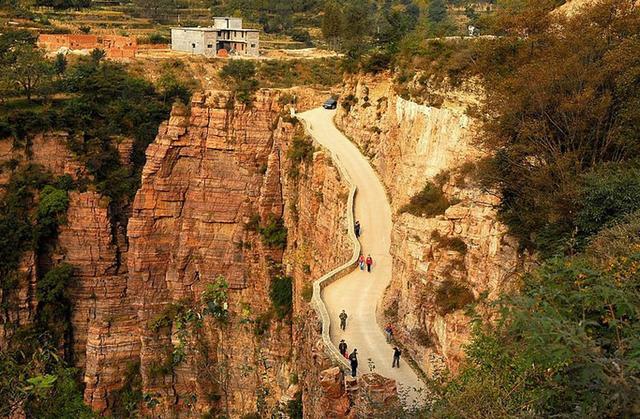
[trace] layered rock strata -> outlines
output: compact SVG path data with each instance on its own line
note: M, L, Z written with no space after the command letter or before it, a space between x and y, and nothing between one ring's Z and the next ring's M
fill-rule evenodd
M199 417L204 414L221 414L236 417L251 413L265 417L286 410L286 402L301 397L307 417L354 415L357 399L347 391L336 394L318 379L331 364L320 339L320 324L309 304L312 281L345 262L351 254L345 215L348 189L328 156L317 147L311 159L298 164L286 157L293 137L304 135L301 126L285 112L282 91L260 91L251 107L233 102L225 91L196 94L190 107L175 106L170 119L160 127L156 140L149 146L141 184L132 207L127 229L117 223L108 200L92 190L70 192L66 224L61 225L55 246L47 264L70 263L75 267L71 288L74 360L84 373L85 401L101 414L113 414L126 397L140 397L142 412L154 416ZM89 176L86 169L67 148L68 134L60 132L34 136L28 153L6 141L0 142L0 159L41 164L57 176L66 174L75 179ZM36 254L25 253L19 272L16 309L6 316L0 345L7 335L5 325L24 326L32 322L37 304L35 292L39 266ZM293 305L291 321L276 318L269 295L272 278L283 275L293 280ZM222 276L227 283L228 321L220 321L206 312L202 294ZM263 226L282 216L288 231L287 250L266 246L252 222ZM115 140L123 163L129 164L133 141L125 138ZM325 93L305 92L298 94L299 106L312 106Z
M158 404L155 410L189 416L218 411L235 416L255 412L262 414L271 410L286 384L289 374L288 360L291 350L291 331L287 324L262 318L269 312L269 284L282 259L282 250L264 245L257 232L245 227L257 215L261 224L282 217L283 206L280 171L282 157L281 142L292 135L293 127L289 124L276 126L281 109L275 93L265 91L258 94L250 109L238 104L231 106L229 94L212 92L194 95L191 108L174 107L170 120L161 126L156 141L148 147L141 187L136 196L128 231L131 245L129 255L130 287L138 322L136 332L139 338L139 359L144 393L153 394ZM224 277L229 286L228 299L229 321L225 323L208 317L196 322L178 320L171 312L179 305L195 311L201 304L203 292L219 277ZM267 321L266 330L256 331L254 326L257 321Z

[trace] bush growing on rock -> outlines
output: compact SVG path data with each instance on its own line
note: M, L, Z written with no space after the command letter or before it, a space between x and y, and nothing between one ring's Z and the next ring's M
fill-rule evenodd
M41 235L45 237L55 236L58 225L62 224L66 222L66 214L69 203L69 198L66 190L59 189L47 184L40 194L40 200L38 204L37 215Z
M292 311L293 297L293 287L292 278L287 276L280 275L272 279L270 289L269 295L274 309L279 318L282 319L286 317Z
M409 203L400 208L400 213L408 212L409 213L416 216L429 217L433 217L444 213L448 207L452 204L443 193L441 188L437 186L432 182L428 182L422 190L411 198Z
M442 315L448 314L466 307L474 301L474 295L466 285L447 279L438 286L435 293L435 302L438 312Z
M294 137L290 146L287 152L287 157L291 164L289 171L289 176L294 179L298 178L300 174L300 165L304 163L307 164L312 161L315 150L313 143L310 138L303 134L299 134Z
M442 236L437 230L433 230L431 234L431 238L436 241L438 247L452 250L457 252L463 255L467 253L467 246L465 242L459 237Z
M222 79L232 83L234 98L246 105L250 105L253 100L253 96L259 85L259 81L255 78L256 74L256 69L255 65L252 61L244 60L229 60L220 71L220 76Z
M227 320L228 316L228 283L224 277L218 276L213 283L207 284L206 288L202 295L202 300L205 306L204 314L208 314L211 315L218 320L223 322Z
M69 288L73 277L74 269L72 265L66 263L62 263L50 269L42 278L38 280L36 287L36 296L39 302L36 317L38 328L41 332L46 331L52 344L65 347L70 344L69 335L71 331L71 324L72 304L70 298Z
M269 247L273 248L284 249L287 243L287 229L282 218L278 218L272 215L271 215L264 226L261 226L259 231L261 235L263 243Z
M553 259L526 277L521 294L504 297L497 305L497 321L476 324L472 342L466 351L468 358L463 366L461 374L440 390L441 397L430 414L436 417L447 417L454 412L462 417L518 417L532 415L543 417L634 417L640 407L640 377L638 370L640 323L640 254L633 246L621 258L616 251L614 259L607 258L605 263L580 257Z

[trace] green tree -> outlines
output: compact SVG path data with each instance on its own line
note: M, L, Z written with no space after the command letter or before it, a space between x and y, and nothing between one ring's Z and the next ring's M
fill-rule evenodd
M256 73L256 69L255 65L252 61L244 60L229 60L223 67L220 72L221 78L231 83L234 95L234 98L247 105L251 103L253 99L253 95L257 89L259 84L255 77Z
M321 27L324 38L329 41L330 45L336 49L338 40L341 36L342 22L342 11L338 3L334 0L330 0L325 3L323 19L322 22Z
M69 287L70 287L74 272L74 267L66 263L62 263L50 269L42 278L38 280L36 288L36 296L38 300L38 306L36 316L37 327L41 330L46 331L52 344L58 347L64 348L65 361L71 361L71 346L72 342L71 329L71 321L72 307Z
M67 69L68 64L68 60L64 54L59 53L56 56L53 66L55 72L59 77L63 76Z
M484 73L490 87L486 110L498 116L487 123L483 140L488 148L496 150L491 169L483 172L492 185L499 188L502 196L500 216L525 247L552 250L551 254L573 249L572 238L583 233L576 224L576 216L584 205L593 207L587 211L612 211L616 208L603 200L601 209L595 209L600 198L590 199L584 188L599 188L598 196L611 192L611 198L621 195L612 192L626 188L604 180L598 182L584 175L604 164L636 159L640 156L640 137L636 128L640 120L640 85L632 81L640 68L640 45L634 40L638 33L637 11L632 1L606 1L568 20L561 27L529 28L530 34L526 39L514 38L497 43L485 59L492 67ZM610 216L596 216L590 223L606 221ZM631 189L635 183L628 177L620 177ZM595 231L593 226L586 226L584 233L590 234ZM514 27L524 28L515 17ZM537 15L540 4L532 6Z
M95 48L90 52L90 56L93 63L97 65L98 64L103 60L106 56L107 55L105 50L97 48Z
M487 324L478 319L472 342L466 351L468 357L461 374L441 389L439 401L430 416L439 417L609 417L635 417L640 410L640 371L638 364L640 321L640 274L639 269L640 255L637 250L627 249L627 256L609 263L604 270L581 258L552 260L526 278L521 295L505 297L497 306L500 316L495 323Z
M440 23L444 21L448 18L448 14L447 7L445 0L430 0L427 9L427 16L430 21L434 23Z
M50 185L46 185L40 193L40 199L38 205L37 214L38 226L36 235L36 239L39 243L44 239L56 237L58 226L66 222L66 214L69 203L68 194L66 190L59 189Z
M40 50L34 47L27 45L19 45L15 50L15 60L9 65L7 70L9 79L23 92L28 100L31 101L33 95L38 93L40 89L49 81L52 74L52 67Z

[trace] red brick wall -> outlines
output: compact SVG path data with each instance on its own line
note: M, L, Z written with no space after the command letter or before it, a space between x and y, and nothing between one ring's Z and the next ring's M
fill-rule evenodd
M59 50L62 46L74 50L82 50L99 48L105 50L109 58L134 58L138 48L136 39L132 37L109 35L70 34L56 35L43 34L39 36L38 43L41 47L51 51Z

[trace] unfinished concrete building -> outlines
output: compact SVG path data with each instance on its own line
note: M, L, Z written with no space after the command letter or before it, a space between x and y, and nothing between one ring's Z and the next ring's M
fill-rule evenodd
M217 17L213 19L213 26L209 27L182 27L172 28L171 33L171 42L172 50L179 51L208 56L229 55L238 55L259 56L259 31L256 29L242 29L242 18L222 17Z

